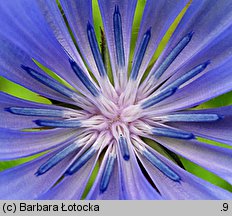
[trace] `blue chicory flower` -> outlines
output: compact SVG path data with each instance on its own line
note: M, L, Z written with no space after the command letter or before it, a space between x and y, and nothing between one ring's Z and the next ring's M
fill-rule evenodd
M0 75L50 100L54 104L45 104L24 100L0 91L0 128L0 160L11 160L37 154L43 152L47 153L31 161L4 171L0 172L0 199L81 199L94 169L98 170L93 184L85 199L232 199L232 193L193 175L185 169L178 158L181 156L217 175L231 184L232 180L232 150L199 141L199 137L231 145L232 106L207 109L190 109L232 89L232 2L227 0L195 0L188 2L188 0L147 0L140 25L132 64L130 60L132 26L137 0L98 0L103 23L104 45L109 54L110 66L102 58L106 51L101 52L95 32L91 0L60 0L59 7L56 0L46 1L17 0L19 1L5 1L0 4ZM171 37L165 49L149 70L149 74L143 79L144 72L148 70L152 57L165 34L177 17L187 5L187 10ZM36 64L35 60L56 73L61 82L49 75ZM73 33L78 50L74 44L67 25ZM113 83L107 75L112 71ZM147 139L155 141L148 144ZM65 20L61 13L61 8L65 16Z

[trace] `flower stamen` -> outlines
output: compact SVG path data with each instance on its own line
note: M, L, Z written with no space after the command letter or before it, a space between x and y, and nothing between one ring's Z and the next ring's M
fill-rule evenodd
M153 72L153 76L157 79L159 79L162 75L172 63L181 52L188 44L191 40L193 35L193 32L191 32L189 33L181 39L178 43L172 50L165 59L159 67L158 69Z
M153 154L145 147L147 145L137 136L133 135L132 138L133 141L132 142L135 147L137 150L139 152L154 166L158 169L165 175L169 178L174 181L180 181L181 179L179 175L178 175L172 170L163 162L156 156Z
M105 192L109 184L111 176L112 176L113 171L116 157L116 154L113 148L113 151L110 153L109 153L106 164L104 168L104 172L103 172L100 184L100 190L103 194Z
M35 123L40 126L50 127L63 128L80 128L82 126L81 121L77 120L49 120L45 119L43 120L35 120Z
M97 89L95 85L88 77L78 65L76 62L71 59L69 59L69 61L73 70L79 79L82 83L94 97L98 97L100 94L99 90Z
M158 103L171 96L175 93L177 89L176 87L171 87L173 88L167 88L163 90L160 91L157 95L152 98L147 100L141 104L141 108L144 109L146 109Z
M99 146L103 146L108 145L111 139L111 135L110 137L109 134L108 134L104 132L100 134L94 144L86 151L79 157L75 160L71 166L69 167L65 173L67 175L71 175L75 173L86 164L87 160L88 162L98 150L101 147Z
M37 116L54 117L64 117L64 112L63 110L47 109L33 108L15 107L8 107L10 108L5 108L5 110L10 112L14 114L20 115L31 116Z
M144 57L147 47L151 37L151 28L149 28L146 33L145 33L137 51L134 59L131 72L130 77L132 80L136 80L138 76L138 73Z
M57 154L50 158L50 159L40 166L38 170L35 174L37 176L41 175L45 173L60 162L61 161L67 156L75 151L80 147L77 142L73 142L75 143L69 145L61 151L57 153Z
M155 127L151 129L151 133L156 136L162 136L171 138L182 139L194 139L195 137L192 133L181 130L168 128L163 128Z
M78 171L81 167L85 165L88 160L96 153L97 149L92 146L93 147L91 147L79 158L71 165L65 173L65 174L70 175L71 175Z
M36 116L53 117L72 118L82 118L86 117L87 113L81 111L75 110L72 111L56 109L48 109L38 108L20 107L8 107L10 108L5 108L5 110L12 113L12 114L30 116Z
M178 175L172 170L164 163L153 154L151 152L144 148L144 150L142 152L143 156L154 166L158 169L165 175L172 180L178 182L181 180L180 176Z
M129 160L130 156L129 152L128 145L126 138L121 135L120 136L118 141L121 153L125 161L126 159L126 161Z
M116 122L111 127L112 133L119 146L119 148L123 157L126 161L130 159L130 155L128 145L127 139L128 135L127 132L128 134L127 126L126 126L123 124Z
M98 44L95 33L93 26L88 21L87 28L87 33L89 42L93 55L94 59L98 69L100 76L103 77L107 74L106 71L102 57L99 49Z
M223 118L223 116L216 114L172 114L168 115L156 117L153 117L152 120L160 120L164 122L212 122L217 121Z
M123 39L122 28L121 15L119 10L119 6L117 5L115 5L115 9L113 17L114 29L115 46L116 48L117 61L118 65L120 68L125 66L125 58L124 54Z
M200 73L206 69L206 68L210 63L210 61L208 61L206 62L201 64L195 67L189 71L179 78L174 81L166 87L164 88L176 88L174 87L178 88L182 85L184 84L191 79L196 76Z
M41 83L58 92L67 97L74 99L77 95L77 93L68 88L55 80L49 77L44 75L29 67L22 65L21 64L21 68L25 70L29 75Z

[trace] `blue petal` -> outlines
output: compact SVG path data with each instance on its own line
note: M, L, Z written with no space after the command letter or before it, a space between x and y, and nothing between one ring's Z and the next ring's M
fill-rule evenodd
M176 0L167 2L162 0L155 1L151 0L148 0L145 7L141 23L136 46L135 53L138 50L139 44L143 37L143 35L151 26L151 39L148 46L145 56L140 69L139 72L140 79L146 69L159 43L165 34L166 32L177 16L185 6L188 2L187 0L180 1Z
M145 168L154 183L157 187L160 192L162 197L165 199L183 200L188 199L194 200L199 199L197 200L222 199L232 199L232 193L220 188L205 181L187 172L169 160L165 157L161 155L151 148L147 147L150 151L166 164L176 173L181 177L181 182L175 182L169 178L161 172L145 159L145 157L140 154L137 154L141 162Z
M178 154L195 163L203 167L213 173L214 173L224 179L230 183L232 183L232 174L231 170L232 158L232 150L211 145L196 141L197 140L184 140L186 141L180 140L167 138L163 138L159 137L154 138L150 138L153 139L157 142L161 144L173 152Z
M28 107L32 108L51 109L56 109L61 110L61 108L53 105L49 105L41 104L21 99L15 97L2 92L0 92L0 102L1 100L0 107L0 119L1 117L0 126L2 128L20 129L27 128L34 128L38 127L33 121L37 119L39 117L29 116L15 115L10 112L9 112L4 109L11 107ZM68 109L62 108L63 110L67 110Z
M186 112L177 112L180 113L190 113L197 114L201 113L208 114L206 113L216 114L220 116L222 116L222 118L217 121L213 123L212 122L204 123L195 123L191 122L185 123L186 122L172 123L168 123L173 127L178 128L189 131L193 133L197 136L201 136L205 138L214 140L220 142L226 143L227 144L232 145L231 129L232 127L232 106L228 106L224 107L211 109L208 109L198 110Z
M65 177L61 182L39 197L39 199L43 199L47 200L54 199L63 199L67 200L74 199L81 199L81 198L91 174L98 159L99 155L99 152L98 154L96 153L85 165L81 167L79 171L70 176L65 176ZM70 165L74 162L75 158L70 162Z
M81 54L91 70L96 78L99 79L99 75L97 67L91 50L88 38L87 31L87 25L89 21L92 25L93 23L92 10L92 1L90 0L85 1L79 0L60 0L61 5L67 18L69 24L74 34L77 43L80 50Z
M119 170L120 185L122 192L123 193L119 196L123 199L135 200L146 199L144 200L153 199L161 199L160 195L158 193L150 184L147 180L142 173L138 163L135 157L135 153L132 149L132 145L133 144L129 143L130 160L127 161L123 159L122 155L120 153L118 148L117 151L117 155Z
M44 193L50 189L62 175L70 159L73 155L64 159L61 163L56 166L51 170L43 175L38 177L34 175L40 165L46 162L50 157L54 155L54 153L46 154L46 155L32 161L4 171L0 173L0 199L13 199L17 200L22 199L26 200L27 199L36 199L43 193Z
M43 96L56 100L65 102L69 102L71 100L69 100L62 95L51 89L45 86L34 79L21 68L22 63L33 68L37 67L31 59L31 57L21 49L7 39L1 36L0 37L0 44L1 48L0 53L0 75L10 80L31 90ZM47 76L41 69L37 68L38 71L45 76Z
M205 72L213 68L217 67L217 65L224 61L231 56L231 43L232 39L231 34L232 24L231 26L232 16L232 6L231 1L223 0L219 3L218 1L214 0L210 1L210 0L203 1L197 0L192 2L190 6L170 40L167 47L162 55L158 60L155 65L153 70L159 66L163 61L165 57L172 49L175 44L185 35L189 32L193 30L194 34L191 41L187 46L181 53L176 60L166 72L162 78L159 83L163 82L164 79L168 77L172 74L177 72L179 73L168 82L171 82L178 77L182 75L193 67L200 64L205 61L210 60L211 64ZM217 21L220 20L220 23Z
M179 110L192 107L197 105L229 91L232 90L232 85L231 87L232 79L232 74L230 70L232 66L232 56L227 61L216 68L209 71L203 75L193 82L185 86L177 91L174 95L159 103L159 107L154 108L152 112L161 113L165 113ZM172 106L168 106L171 102Z
M59 9L57 2L55 1L40 0L38 1L42 14L43 12L44 17L52 30L56 38L59 42L64 48L67 53L81 66L81 68L85 69L85 66L82 60L80 55L77 50L69 32L67 28L62 15Z
M22 64L26 64L28 66L33 66L27 62L27 58L25 54L22 59L18 60L16 54L18 55L23 52L27 54L28 58L33 58L35 59L57 73L61 77L77 88L79 87L76 83L77 79L69 66L68 58L66 53L63 48L56 39L50 27L46 22L46 20L43 16L43 13L40 8L37 1L23 0L15 2L8 1L0 5L1 12L0 17L1 34L0 38L1 44L2 50L1 48L0 61L4 59L3 61L8 63L8 68L11 64L11 75L13 72L18 75L17 67ZM6 60L7 56L17 62L6 61ZM13 46L18 47L18 52L12 50ZM19 82L26 82L26 79L21 78ZM7 38L8 42L4 45L4 38ZM1 62L1 66L3 65Z
M60 145L64 145L70 142L78 136L78 132L73 130L67 129L69 130L60 129L46 130L34 132L24 132L15 130L0 128L0 141L1 139L0 148L0 160L6 160L13 159L23 157L35 154L56 147Z
M114 166L106 191L104 191L104 193L101 192L100 187L102 177L107 163L107 159L109 155L109 152L110 148L108 148L106 153L105 154L97 176L92 187L87 196L86 199L95 200L100 200L98 199L105 200L118 200L123 198L119 195L123 193L122 192L119 182L120 181L119 177L119 173L117 160L115 161Z
M131 35L132 26L137 0L125 1L127 0L117 0L113 1L103 0L99 0L99 5L103 21L104 29L104 33L105 33L110 55L111 64L115 82L120 84L119 78L124 85L127 78L127 71L129 60L130 47ZM124 55L125 55L125 65L118 65L116 60L117 58L117 54L115 40L114 28L114 24L113 19L114 21L115 8L117 8L117 15L120 14L121 22ZM120 72L124 74L120 76ZM119 70L123 68L125 70ZM124 88L124 86L119 86Z

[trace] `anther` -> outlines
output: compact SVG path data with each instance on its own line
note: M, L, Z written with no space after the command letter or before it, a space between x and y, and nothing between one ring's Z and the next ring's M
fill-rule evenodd
M98 45L98 44L95 33L93 26L88 21L87 28L87 33L89 42L93 55L96 64L99 71L100 76L104 77L106 75L106 71L102 58Z
M157 95L152 98L147 100L141 104L141 108L144 109L146 109L160 102L174 94L176 92L177 88L168 88L164 90L161 90Z
M129 149L128 148L128 144L126 138L121 135L120 135L118 143L119 143L120 150L123 157L126 161L130 159Z
M95 154L97 150L93 147L91 147L71 165L65 173L65 174L70 175L71 175L77 172L80 168L84 166L89 159Z
M175 88L175 87L177 88L191 79L203 71L210 63L210 61L208 61L206 62L201 64L197 66L192 69L176 80L171 83L171 84L166 87L167 88Z
M37 176L39 176L47 172L48 171L60 162L67 156L76 150L78 147L77 143L73 143L62 150L52 157L39 167L38 171L34 174Z
M31 68L27 67L23 65L21 65L22 69L23 69L32 77L41 83L58 92L70 98L76 97L75 96L76 93L74 92L70 89L66 87L57 81L38 72Z
M123 40L122 25L121 16L118 5L116 5L113 17L114 31L115 44L116 50L117 62L119 66L120 67L126 66L125 65L125 57L124 53Z
M217 121L223 118L222 116L215 114L193 114L189 113L191 114L173 114L167 115L162 118L161 116L162 121L163 119L166 122L212 122Z
M181 52L188 44L191 40L193 35L193 32L191 32L189 33L179 41L179 42L173 49L165 59L156 71L153 72L154 77L157 79L159 79L162 75L172 63Z
M63 128L77 128L81 127L81 122L78 120L49 120L43 119L45 120L35 120L35 123L40 126L50 127Z
M64 112L63 110L51 109L47 109L33 108L15 107L8 107L10 108L6 108L5 110L14 114L20 115L31 116L37 116L54 117L62 117L64 116Z
M152 128L151 132L153 133L151 134L158 136L162 136L171 138L182 139L186 139L186 140L190 139L194 139L195 137L192 133L180 130L168 128L162 128L154 127L156 128Z
M89 91L94 97L98 97L100 93L99 92L95 85L82 70L77 64L76 62L70 59L69 60L69 61L73 70L83 84Z
M172 180L175 181L179 182L181 179L179 175L178 175L172 170L164 163L160 160L154 155L146 149L145 148L142 152L142 153L149 162L157 168L165 175Z
M115 161L116 157L116 155L114 154L109 154L109 156L108 156L106 164L104 168L104 172L103 172L100 184L100 191L103 193L107 188L109 184L110 179L112 175Z
M138 75L139 70L145 54L147 47L151 37L151 29L152 28L148 29L146 33L145 33L137 51L135 57L133 61L132 69L130 77L132 80L136 80Z

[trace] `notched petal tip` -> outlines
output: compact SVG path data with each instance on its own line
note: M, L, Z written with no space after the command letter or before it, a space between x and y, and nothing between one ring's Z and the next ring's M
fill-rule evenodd
M116 3L115 8L114 14L115 12L115 14L119 14L119 7Z
M33 174L37 177L41 176L43 173L42 174L39 170L37 171Z
M195 33L194 31L190 31L186 36L191 40L193 36Z
M26 72L30 71L31 68L22 64L20 66L22 69L28 71Z

